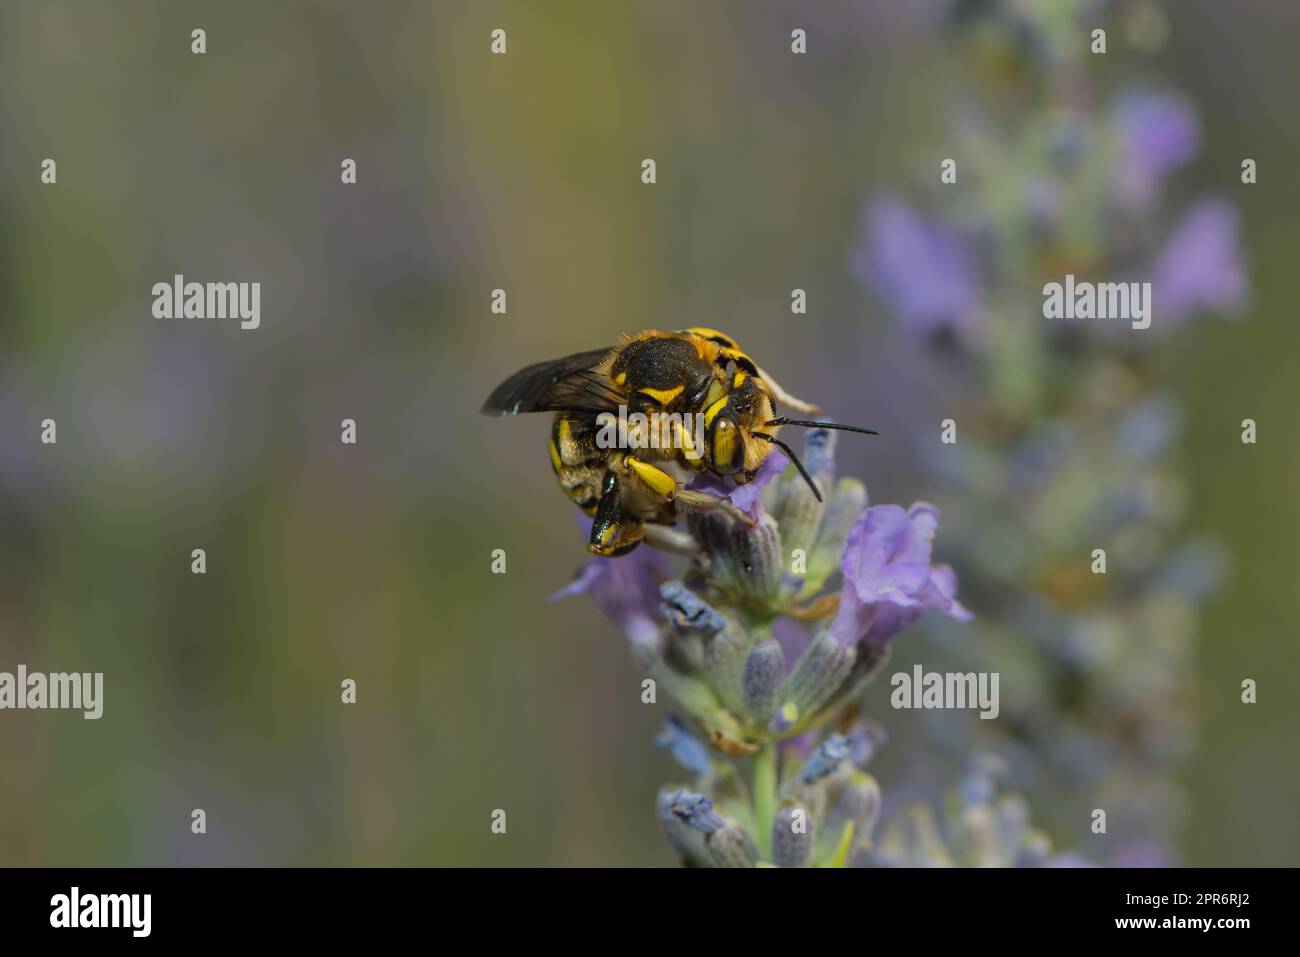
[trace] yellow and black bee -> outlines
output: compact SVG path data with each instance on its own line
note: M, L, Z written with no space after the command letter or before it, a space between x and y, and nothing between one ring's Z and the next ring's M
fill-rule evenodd
M722 507L726 501L710 493L684 487L693 474L708 471L745 483L752 480L774 446L781 446L820 500L820 493L789 446L776 437L781 426L828 427L873 434L871 430L823 422L794 420L776 415L775 403L808 415L818 407L790 396L724 333L699 327L673 332L645 331L626 337L616 345L531 365L510 376L493 391L481 410L490 416L554 411L549 457L562 489L593 521L588 549L601 557L625 554L645 539L646 526L672 526L679 511ZM672 429L669 442L642 434L616 444L602 439L601 433L621 411L626 415L661 413Z

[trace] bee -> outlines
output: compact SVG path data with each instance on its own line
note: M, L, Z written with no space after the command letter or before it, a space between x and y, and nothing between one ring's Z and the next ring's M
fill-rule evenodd
M616 345L530 365L506 379L490 394L481 412L495 416L535 412L554 412L549 448L551 464L561 488L578 507L593 519L588 549L598 556L617 556L629 552L655 531L675 524L679 511L727 508L731 503L709 492L685 487L696 474L730 476L741 485L752 480L774 447L781 447L820 501L821 493L791 448L777 436L783 426L833 428L875 435L872 430L832 423L790 419L775 412L778 404L803 414L816 413L819 407L790 395L728 336L714 329L697 327L673 332L645 331L624 337ZM632 423L611 442L613 418ZM659 432L645 425L657 422Z

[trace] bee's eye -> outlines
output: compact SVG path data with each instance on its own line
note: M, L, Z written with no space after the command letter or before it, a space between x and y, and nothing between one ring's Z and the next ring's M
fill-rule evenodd
M719 416L714 422L710 439L710 447L713 470L720 474L731 474L738 471L743 462L743 443L737 426L734 420L725 416Z
M710 383L706 394L703 401L703 407L706 409L710 407L727 393L723 382L717 379L712 379Z

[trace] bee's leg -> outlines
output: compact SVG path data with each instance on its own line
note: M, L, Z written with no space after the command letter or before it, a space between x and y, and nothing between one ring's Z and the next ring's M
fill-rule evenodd
M642 523L626 513L622 506L618 476L611 470L607 470L602 481L601 494L595 509L588 549L595 554L607 557L621 555L635 548L642 538Z
M649 488L654 493L667 501L672 501L677 494L678 483L674 477L655 466L630 455L625 458L625 463Z
M728 499L706 492L686 489L682 489L677 492L676 501L678 505L688 511L708 511L716 509L720 509L747 526L753 527L757 524L748 514L738 508Z
M625 461L628 467L656 494L663 496L665 500L681 505L687 510L703 510L722 509L738 520L751 527L755 524L749 516L734 506L729 500L709 493L680 488L677 482L672 476L652 465L629 455Z
M699 546L695 539L686 531L671 526L658 524L644 524L643 529L645 543L652 546L668 552L689 556L695 556L699 550Z
M758 376L766 387L771 396L776 399L778 403L805 414L811 414L820 410L820 406L798 399L787 392L761 368L757 368Z

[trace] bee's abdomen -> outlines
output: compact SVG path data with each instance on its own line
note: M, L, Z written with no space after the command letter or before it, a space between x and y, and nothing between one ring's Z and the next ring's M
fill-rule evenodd
M600 495L600 482L605 470L607 453L596 445L597 426L593 416L559 412L554 418L550 443L550 456L552 465L562 490L582 509L590 514L594 513Z

